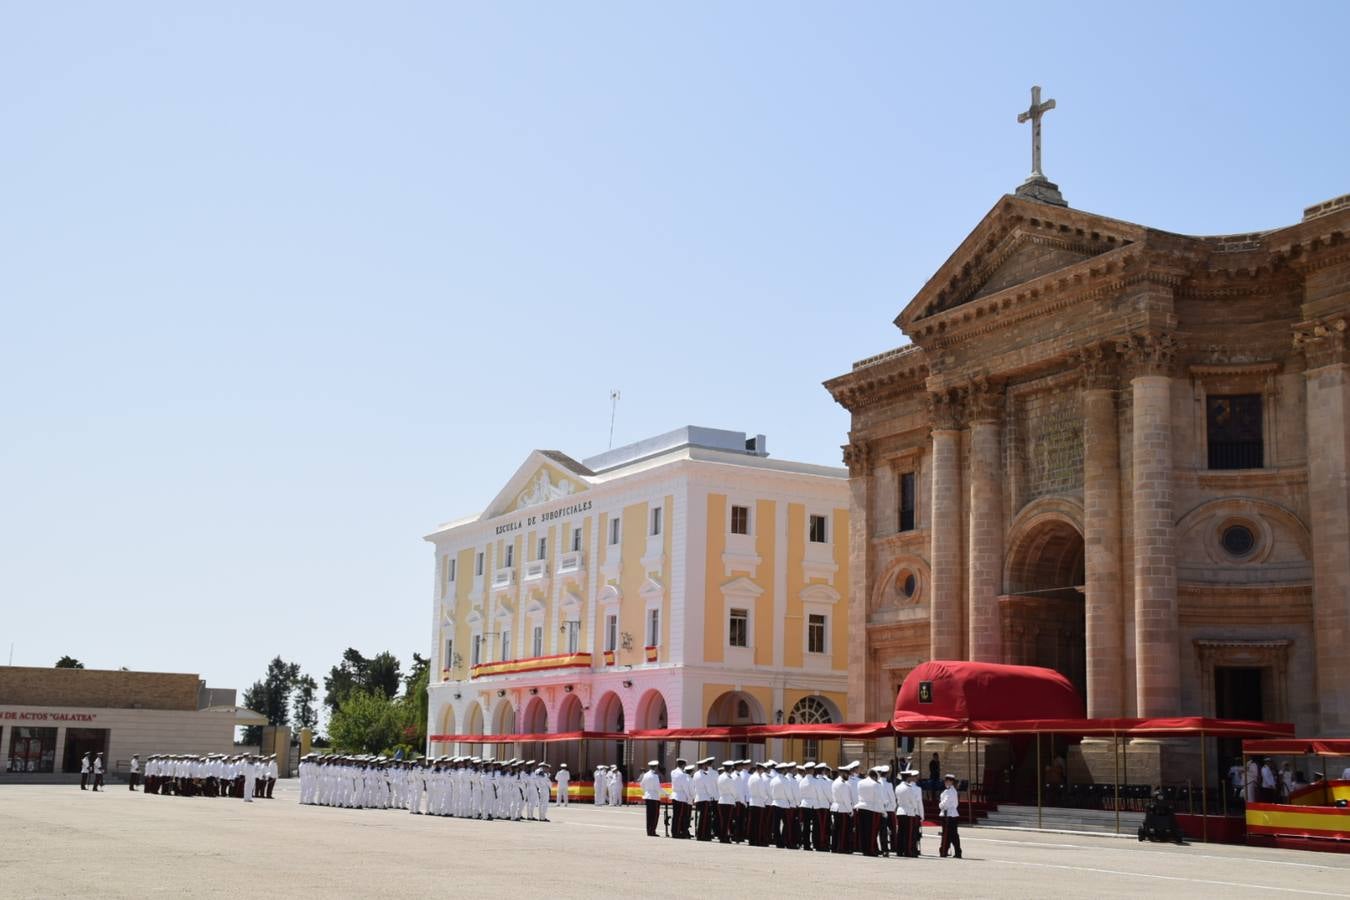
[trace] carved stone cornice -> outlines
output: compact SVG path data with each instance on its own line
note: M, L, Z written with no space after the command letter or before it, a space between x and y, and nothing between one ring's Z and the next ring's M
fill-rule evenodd
M1117 342L1116 350L1125 363L1125 367L1131 378L1145 376L1172 376L1179 347L1177 340L1170 332L1150 331L1131 334Z
M960 391L955 389L940 390L928 393L928 412L932 430L957 430L961 429L964 410Z
M1074 360L1080 372L1083 390L1113 390L1117 388L1119 377L1119 361L1114 347L1107 343L1098 343L1080 349L1074 356Z
M836 402L852 412L874 406L920 390L929 373L925 352L917 345L909 345L855 363L851 372L826 381L824 385Z
M1304 322L1294 326L1293 345L1305 355L1307 369L1311 370L1331 365L1346 363L1346 332L1349 325L1344 317L1332 317L1326 319Z
M870 474L872 466L872 450L871 445L862 441L854 440L843 446L843 460L849 471L850 477L860 477Z
M978 422L1000 422L1004 409L1004 382L987 378L978 378L969 383L965 391L966 424L974 424Z

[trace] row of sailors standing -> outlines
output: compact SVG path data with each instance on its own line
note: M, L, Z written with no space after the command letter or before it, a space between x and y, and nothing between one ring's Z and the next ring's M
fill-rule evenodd
M593 775L594 794L593 801L595 806L622 806L626 799L626 782L618 766L601 764L596 766Z
M893 789L887 779L890 766L873 767L862 777L858 776L859 763L853 762L832 771L829 764L740 760L723 761L718 772L711 757L690 765L678 758L671 776L670 798L673 809L672 837L793 849L841 853L860 852L868 856L918 856L924 813L922 789L913 780L919 772L905 769ZM955 776L947 775L938 808L943 831L939 855L962 857L958 830L959 802ZM651 761L640 782L646 809L647 834L654 837L664 794L657 761ZM691 821L697 816L694 835L690 833Z
M407 761L377 756L323 756L311 754L303 758L299 767L301 804L352 808L405 809L412 813L489 820L493 819L546 821L551 782L548 763L516 759L501 761L459 756Z
M255 799L271 799L278 775L276 756L209 754L205 755L155 754L147 758L144 769L145 794L216 797L230 797L251 802ZM133 756L131 767L132 776L139 775L139 760ZM129 785L134 789L135 777Z

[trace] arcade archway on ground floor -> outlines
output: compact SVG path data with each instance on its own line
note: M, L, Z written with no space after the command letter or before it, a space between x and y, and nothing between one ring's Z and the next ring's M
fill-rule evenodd
M607 691L596 701L592 730L613 733L620 733L627 730L625 712L621 698L613 691ZM624 754L628 744L623 741L595 741L589 758L592 763L614 764L621 766L625 777L629 774L627 763Z
M653 688L645 691L639 698L636 710L636 726L638 730L664 729L668 727L668 713L665 698L659 690ZM634 741L631 755L638 765L644 765L648 760L655 759L668 769L673 763L669 742L661 741Z
M537 695L531 697L526 703L520 719L520 733L529 734L545 734L548 730L548 717L546 703ZM543 761L546 756L547 745L541 742L524 742L519 745L519 754L522 758Z
M727 691L718 696L709 706L705 723L710 726L737 725L768 724L763 706L753 695L744 691ZM752 758L752 746L748 743L732 742L726 744L718 745L723 755L730 758Z
M481 705L477 702L473 702L469 706L465 719L465 725L462 733L469 735L480 735L484 733L484 718ZM456 755L482 756L484 745L475 743L457 745Z

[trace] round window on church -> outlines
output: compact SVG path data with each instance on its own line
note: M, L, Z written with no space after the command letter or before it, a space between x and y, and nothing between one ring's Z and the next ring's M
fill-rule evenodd
M1221 541L1224 548L1229 554L1235 557L1244 557L1250 554L1255 547L1256 539L1251 529L1243 525L1232 525L1222 530Z
M917 581L915 575L911 573L906 573L901 586L902 593L905 598L909 599L913 597L917 588Z

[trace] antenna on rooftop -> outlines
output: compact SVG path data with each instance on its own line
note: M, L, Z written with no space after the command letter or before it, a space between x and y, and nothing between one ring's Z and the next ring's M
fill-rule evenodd
M620 391L617 389L612 389L610 393L611 405L611 419L609 437L609 448L612 449L613 441L614 426L617 409L617 404L620 398Z

